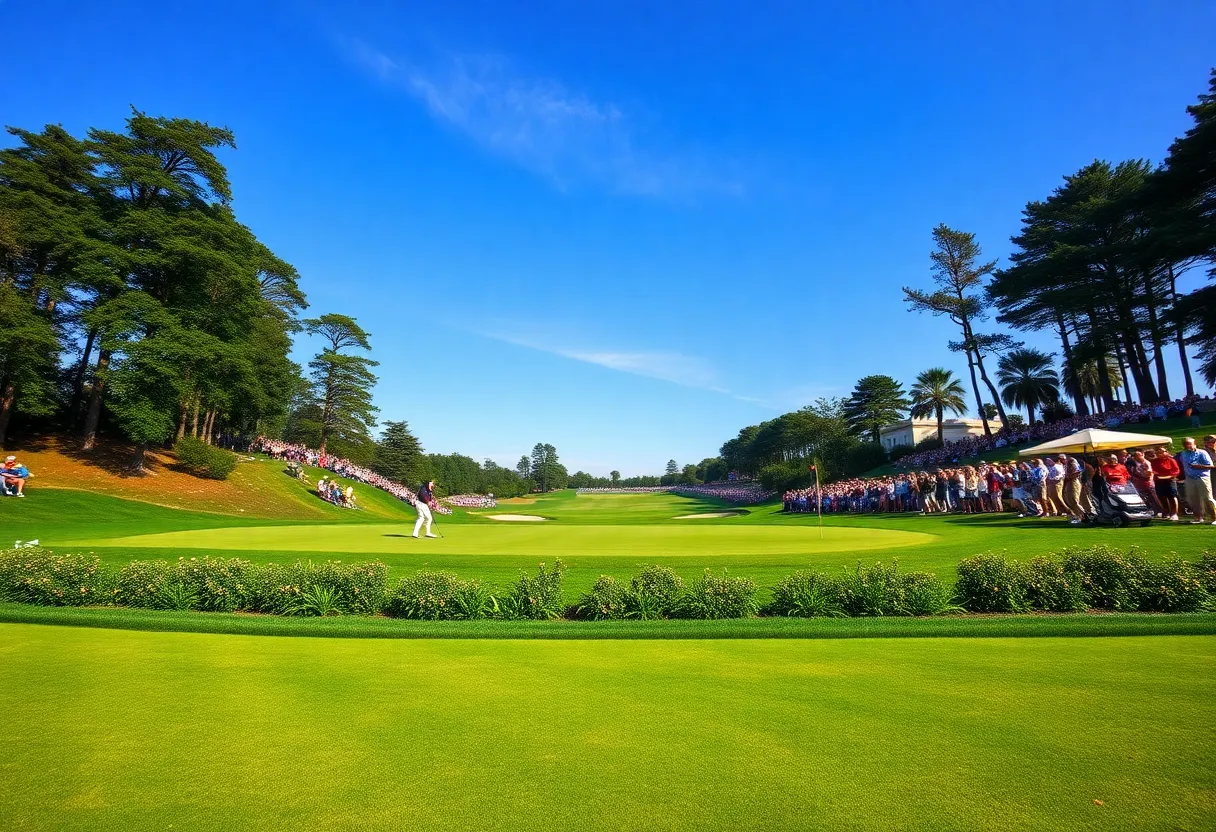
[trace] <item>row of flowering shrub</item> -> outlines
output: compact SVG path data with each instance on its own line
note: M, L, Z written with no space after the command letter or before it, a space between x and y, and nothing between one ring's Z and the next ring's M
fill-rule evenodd
M35 547L0 552L0 600L51 606L100 606L317 616L382 614L419 620L532 619L576 618L589 620L682 618L723 619L765 615L807 617L884 616L925 616L961 613L1098 610L1173 612L1216 610L1216 552L1206 552L1194 563L1174 558L1150 561L1138 551L1097 546L1019 562L994 553L962 560L953 585L928 572L905 571L880 563L834 573L798 570L771 588L771 599L761 607L758 586L751 579L706 573L687 584L667 566L649 566L627 581L603 575L571 606L562 595L564 564L542 565L534 576L524 573L505 591L444 571L420 571L390 586L387 566L381 562L256 564L247 560L207 557L136 561L119 568L105 567L95 555L59 554Z
M956 591L962 605L971 612L1075 611L1090 609L1119 611L1186 612L1216 609L1216 552L1207 551L1194 563L1172 557L1162 560L1147 560L1138 549L1122 550L1106 546L1066 549L1055 555L1030 559L1024 563L993 553L966 559L959 564Z

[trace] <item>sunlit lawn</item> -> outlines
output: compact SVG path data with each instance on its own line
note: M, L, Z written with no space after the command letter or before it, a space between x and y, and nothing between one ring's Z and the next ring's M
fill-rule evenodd
M946 830L1209 829L1216 814L1216 639L1201 637L772 641L395 641L149 633L0 624L0 769L3 773L0 828L77 830L252 829L871 829Z

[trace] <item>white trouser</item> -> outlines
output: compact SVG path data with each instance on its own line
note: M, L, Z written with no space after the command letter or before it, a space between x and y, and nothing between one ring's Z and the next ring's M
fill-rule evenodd
M418 517L414 529L413 535L417 537L424 523L426 527L426 534L431 534L431 528L433 520L432 514L430 508L425 502L418 500L415 505Z

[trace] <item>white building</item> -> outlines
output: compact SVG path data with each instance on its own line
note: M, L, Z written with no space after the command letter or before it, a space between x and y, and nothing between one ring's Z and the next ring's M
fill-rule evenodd
M900 446L912 446L929 437L936 437L937 424L935 419L906 419L880 428L880 442L887 451ZM943 424L943 437L946 444L966 437L983 435L983 421L978 419L944 419Z

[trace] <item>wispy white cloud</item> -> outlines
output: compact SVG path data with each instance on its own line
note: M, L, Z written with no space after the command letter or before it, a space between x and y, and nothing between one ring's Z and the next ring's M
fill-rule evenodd
M744 187L728 162L688 148L672 148L647 137L634 119L619 105L597 100L554 79L526 76L500 55L451 55L425 64L399 60L361 40L342 41L349 56L383 82L400 87L423 104L434 119L464 134L481 147L543 177L562 189L589 183L621 194L679 200L695 200L708 196L741 194Z
M733 395L721 385L719 374L710 362L703 358L672 351L657 350L651 351L580 349L557 343L561 339L547 338L539 335L496 330L478 332L484 337L625 373L666 381L684 386Z

